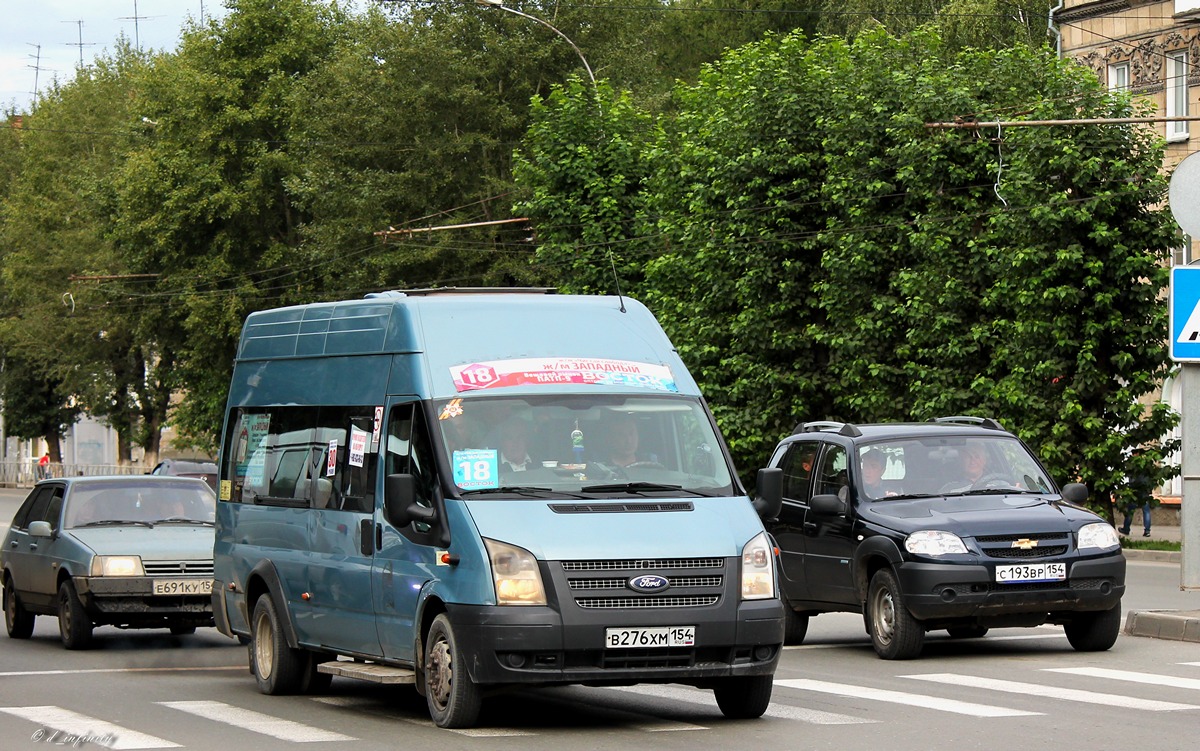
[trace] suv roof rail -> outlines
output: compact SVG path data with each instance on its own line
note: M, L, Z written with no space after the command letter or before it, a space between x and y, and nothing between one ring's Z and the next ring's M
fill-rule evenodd
M857 437L863 434L854 424L831 421L812 421L802 423L796 426L794 433L809 432L817 432L827 430L834 431L842 435L850 437Z
M999 430L1004 431L1003 427L999 422L992 418L988 418L965 415L958 415L933 418L929 421L941 424L964 424L977 425L986 429Z

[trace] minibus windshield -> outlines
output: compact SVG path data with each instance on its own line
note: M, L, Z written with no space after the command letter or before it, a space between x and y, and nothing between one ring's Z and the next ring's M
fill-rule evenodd
M461 497L554 497L595 498L616 497L725 496L733 494L731 469L704 405L696 398L660 395L575 394L513 397L471 396L435 402L440 444L453 471L453 481Z

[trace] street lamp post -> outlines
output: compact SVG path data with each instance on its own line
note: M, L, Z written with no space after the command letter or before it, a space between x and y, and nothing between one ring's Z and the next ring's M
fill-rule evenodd
M497 8L533 21L546 27L566 41L577 54L581 61L590 79L597 96L597 102L599 102L599 91L590 65L580 49L567 35L545 20L509 7L504 5L502 0L475 0L478 5Z

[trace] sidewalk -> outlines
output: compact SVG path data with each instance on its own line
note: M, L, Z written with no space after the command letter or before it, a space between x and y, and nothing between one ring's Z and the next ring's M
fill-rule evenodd
M1200 643L1200 611L1165 610L1161 611L1135 611L1127 612L1123 633L1130 635ZM1124 554L1127 559L1172 562L1181 562L1181 552L1125 549ZM1180 526L1152 525L1150 538L1142 538L1139 529L1133 528L1130 537L1136 539L1163 540L1181 542L1181 530Z

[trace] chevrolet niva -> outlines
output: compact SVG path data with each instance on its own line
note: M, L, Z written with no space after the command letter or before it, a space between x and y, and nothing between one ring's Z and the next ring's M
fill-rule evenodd
M925 423L861 424L806 422L776 447L769 466L783 470L783 506L778 518L767 525L778 546L786 619L786 644L802 643L810 616L837 611L861 613L877 654L884 659L913 659L921 653L926 632L942 629L959 638L983 636L990 628L1061 624L1072 647L1083 652L1109 650L1119 634L1126 565L1115 528L1084 507L1088 488L1075 482L1059 488L1030 449L991 418L948 417Z

